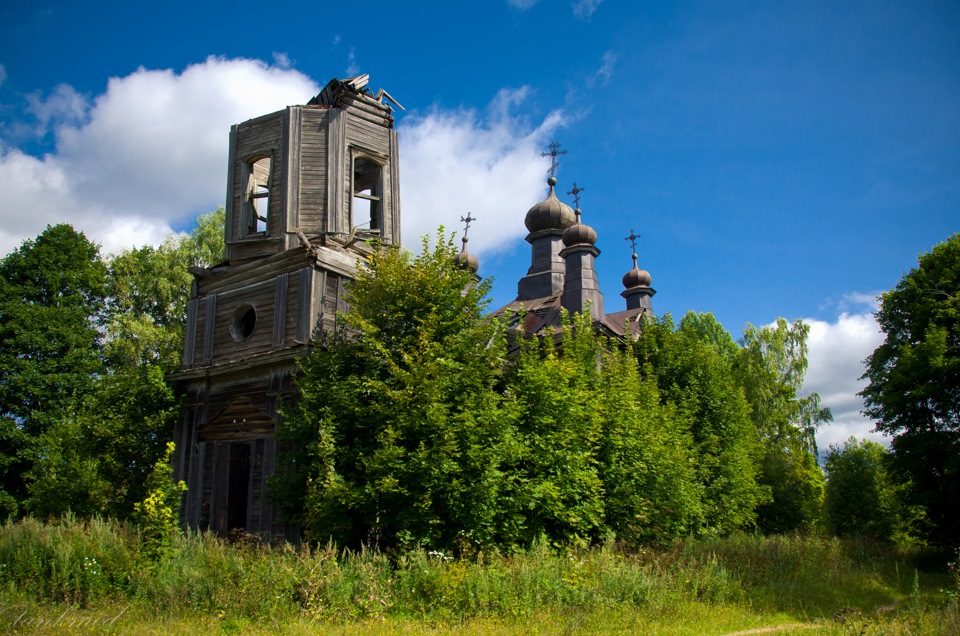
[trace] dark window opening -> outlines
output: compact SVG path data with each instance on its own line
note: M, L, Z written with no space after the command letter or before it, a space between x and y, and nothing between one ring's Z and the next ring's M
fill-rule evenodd
M241 341L246 339L252 335L256 325L257 318L255 309L252 305L244 304L236 310L231 327L231 334L236 341Z
M272 163L270 155L252 160L246 164L246 170L247 180L245 189L246 235L259 234L266 234L268 230L268 219L271 200L271 189Z
M246 443L231 443L229 447L228 490L227 505L227 531L238 529L245 530L247 523L247 517L248 487L250 475L250 445Z
M353 167L352 225L357 228L364 229L379 234L382 224L382 168L380 164L366 157L355 157Z

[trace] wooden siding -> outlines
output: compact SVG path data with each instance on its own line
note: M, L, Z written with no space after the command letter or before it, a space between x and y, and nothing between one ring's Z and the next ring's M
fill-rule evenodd
M302 119L299 144L300 156L300 167L298 187L299 197L299 215L298 224L291 226L291 229L299 227L306 236L313 236L324 233L327 229L328 191L327 185L328 175L327 161L329 150L328 127L332 111L337 114L338 110L331 111L326 109L301 109Z
M347 198L350 188L350 158L347 152L347 116L341 109L335 109L330 112L328 129L327 176L327 210L325 228L328 233L340 233L345 235L349 233L349 220L347 216Z
M303 107L297 106L287 108L284 112L283 124L284 130L280 150L281 172L280 183L276 184L281 212L283 216L280 232L283 251L296 247L298 239L294 231L300 224L300 210L301 156L302 117Z
M361 117L360 113L347 109L346 140L348 145L357 146L385 156L390 154L390 129L381 124L371 122Z
M275 319L276 284L274 279L208 297L216 299L216 316L212 330L208 321L207 326L207 334L212 336L212 340L205 340L205 354L207 344L212 341L212 355L209 360L212 365L231 360L235 360L270 351L273 347L273 327ZM256 322L249 336L241 340L235 338L231 328L234 324L238 310L247 305L253 306L256 317Z
M280 150L283 146L285 111L279 111L234 126L229 168L230 180L228 192L228 203L230 224L226 231L229 260L258 257L281 250L284 229L282 203L284 199L282 195L285 158ZM245 209L246 178L249 171L244 167L252 158L265 155L271 157L269 209L267 215L267 231L263 234L247 235L247 213Z

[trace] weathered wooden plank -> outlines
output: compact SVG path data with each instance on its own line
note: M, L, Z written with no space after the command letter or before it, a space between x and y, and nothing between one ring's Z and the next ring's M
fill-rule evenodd
M347 232L349 228L344 229L346 222L344 206L345 200L345 183L348 158L346 154L347 124L348 118L342 110L334 108L331 112L328 130L328 175L327 186L328 196L326 210L326 232Z
M284 273L277 277L273 315L273 334L272 347L277 348L284 346L286 334L286 319L288 284L288 274Z
M209 364L212 358L213 353L214 335L214 330L216 323L216 317L217 295L213 294L206 298L205 307L205 328L202 359L205 364Z
M276 443L275 438L271 437L265 440L264 447L263 468L264 480L275 473L276 467ZM271 504L264 506L262 523L266 529L273 529L275 504Z
M184 349L183 368L189 368L194 365L194 361L196 345L197 329L198 299L189 299L187 306L187 311L185 332L184 339Z
M311 322L312 304L311 293L313 286L313 279L316 274L314 268L308 267L300 270L299 275L299 287L297 297L297 325L295 342L304 343L308 342L311 331Z
M233 125L230 130L228 155L229 159L228 163L225 206L225 229L226 239L228 243L225 256L229 260L232 256L231 247L228 242L234 237L239 237L239 221L235 212L236 208L235 192L236 188L235 161L237 138L237 126Z
M390 131L390 166L389 183L387 187L385 199L388 203L385 213L385 227L391 228L388 237L392 236L392 243L401 245L400 200L399 157L399 143L396 129Z

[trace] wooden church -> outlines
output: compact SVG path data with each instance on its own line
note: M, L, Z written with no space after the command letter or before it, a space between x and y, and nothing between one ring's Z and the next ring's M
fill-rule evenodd
M334 79L311 101L232 126L230 133L225 225L226 261L209 269L197 269L187 315L183 368L173 376L186 397L186 413L175 431L174 475L189 486L180 511L184 526L224 534L238 528L267 540L296 540L299 530L285 525L267 496L267 479L276 469L277 447L273 434L280 402L292 394L297 357L305 354L310 341L333 329L336 312L343 309L343 283L354 275L359 260L372 251L370 238L389 245L401 242L397 139L391 107L366 89L367 75L341 80Z
M360 260L370 255L374 244L400 245L400 209L397 136L391 109L383 100L395 101L381 89L374 97L367 88L368 75L333 80L311 101L232 126L230 137L225 226L226 261L211 268L197 270L187 314L183 366L173 377L186 397L185 415L175 430L174 476L189 486L180 509L183 526L225 534L239 530L267 541L299 541L299 529L285 524L267 493L267 479L277 470L278 450L274 435L280 404L295 397L296 358L307 353L309 345L334 330L337 311L344 311L344 284L353 278ZM597 232L581 222L581 211L559 201L555 192L558 145L553 142L547 198L531 207L524 220L531 246L531 267L519 282L517 299L493 313L520 334L557 334L564 312L589 311L596 330L618 339L637 332L652 313L650 274L638 268L634 248L633 267L623 278L626 310L607 314L595 270ZM477 273L478 260L466 251L466 232L457 263ZM581 190L574 185L572 193L578 204Z

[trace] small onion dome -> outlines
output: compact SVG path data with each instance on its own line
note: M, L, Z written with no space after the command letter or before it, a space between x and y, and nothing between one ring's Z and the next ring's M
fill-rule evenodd
M570 247L576 245L582 245L584 244L594 246L597 240L597 234L591 227L580 222L580 215L581 211L578 208L575 212L577 221L576 224L569 227L563 232L562 239L565 246Z
M468 270L475 273L479 270L479 259L465 250L463 250L454 257L454 261L457 267L461 269Z
M576 223L574 212L571 208L556 197L554 190L557 180L551 176L547 182L550 188L547 198L531 207L525 216L525 225L530 233L551 229L566 229Z
M622 279L622 283L626 289L630 289L641 286L649 286L651 282L651 276L649 272L638 268L637 263L637 257L634 253L633 258L634 264L633 268L624 275Z

